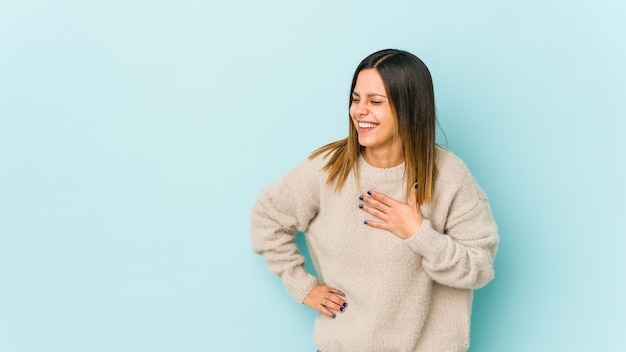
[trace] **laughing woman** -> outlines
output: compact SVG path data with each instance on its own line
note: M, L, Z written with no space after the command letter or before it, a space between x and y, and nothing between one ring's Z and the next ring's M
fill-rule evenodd
M430 72L421 60L408 52L397 50L384 50L372 54L363 60L357 68L352 81L349 103L349 137L320 148L280 179L261 192L252 210L251 237L253 251L264 256L270 270L281 278L289 294L297 301L320 312L315 325L314 342L321 352L407 351L466 351L469 345L469 338L472 291L488 283L494 277L493 263L498 241L497 231L486 196L461 160L435 144L436 119L433 87ZM293 239L298 231L303 231L318 278L306 272L303 259Z

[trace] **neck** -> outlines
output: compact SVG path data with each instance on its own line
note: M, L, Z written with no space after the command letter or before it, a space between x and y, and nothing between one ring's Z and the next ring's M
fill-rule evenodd
M363 151L363 156L367 163L374 167L383 168L388 168L397 166L404 162L404 155L402 149L396 150L392 150L391 148L383 150L379 150L365 147Z

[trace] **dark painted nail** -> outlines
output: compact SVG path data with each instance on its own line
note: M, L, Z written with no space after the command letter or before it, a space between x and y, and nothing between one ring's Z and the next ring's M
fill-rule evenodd
M340 311L343 312L345 308L344 307L340 307Z
M334 313L332 316L333 319L337 317L336 316Z
M368 224L368 221L366 220L365 219L364 224Z
M359 200L364 200L364 198L361 194L361 196L359 196Z
M372 194L372 191L367 191L367 194L370 195Z
M364 208L363 204L359 204L359 208L363 209Z
M418 183L415 183L414 187L416 188L414 189L418 189Z
M344 302L343 305L343 307L347 307L348 304Z

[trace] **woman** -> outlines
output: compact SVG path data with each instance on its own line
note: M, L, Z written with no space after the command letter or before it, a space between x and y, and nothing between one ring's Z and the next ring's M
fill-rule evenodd
M485 195L463 163L454 155L437 147L435 143L436 120L432 79L425 64L413 54L399 50L383 50L368 56L358 66L353 78L349 103L349 134L347 138L324 146L261 193L252 210L251 235L253 250L263 255L271 271L282 279L287 290L294 299L320 312L315 325L314 340L319 351L464 351L468 349L472 290L483 286L493 278L493 262L498 241L497 230ZM305 271L303 258L294 242L294 235L299 231L304 232L318 279Z

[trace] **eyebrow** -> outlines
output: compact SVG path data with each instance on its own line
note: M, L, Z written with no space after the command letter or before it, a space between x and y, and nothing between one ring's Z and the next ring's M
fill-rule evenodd
M373 93L371 93L366 96L371 97L377 96L380 97L387 99L387 97L385 95ZM361 96L357 93L353 91L352 94L353 95L359 96L359 97Z

